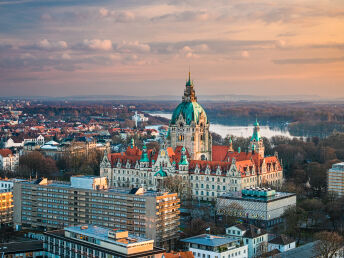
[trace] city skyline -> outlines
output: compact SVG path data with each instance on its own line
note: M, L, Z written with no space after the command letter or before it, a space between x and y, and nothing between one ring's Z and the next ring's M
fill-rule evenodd
M243 94L263 96L288 95L316 95L326 98L344 98L343 51L344 42L343 29L344 3L340 1L281 1L277 3L268 0L254 1L196 1L138 1L43 1L18 0L14 1L0 1L1 22L0 37L0 74L2 78L0 85L2 96L61 96L103 94L139 96L178 95L182 92L189 65L199 95L230 94Z

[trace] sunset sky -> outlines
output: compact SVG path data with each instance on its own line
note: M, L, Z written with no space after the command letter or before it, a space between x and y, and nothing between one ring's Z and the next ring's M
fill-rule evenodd
M0 80L1 96L26 96L115 95L181 95L190 64L197 94L293 95L304 94L335 98L344 97L344 0L233 0L229 1L177 0L124 0L119 1L85 0L0 0Z

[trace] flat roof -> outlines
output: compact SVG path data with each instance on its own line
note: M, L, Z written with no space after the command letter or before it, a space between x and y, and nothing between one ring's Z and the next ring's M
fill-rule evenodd
M175 193L163 192L159 192L151 190L145 190L145 191L142 195L138 195L130 194L131 189L133 188L122 188L118 187L118 188L98 189L89 189L73 187L70 183L59 181L50 181L51 183L41 185L37 184L34 184L35 180L31 181L27 180L25 181L21 181L18 183L26 184L35 185L39 187L55 187L71 189L76 189L89 190L94 191L100 193L105 193L103 194L109 193L126 194L131 195L137 197L144 196L142 197L151 196L161 196L166 194L166 193L170 194L174 194Z
M202 245L215 247L239 241L230 238L219 236L211 235L207 234L203 234L201 235L200 235L184 239L180 240L180 241L188 243L192 243Z
M160 254L165 252L165 249L160 248L156 247L153 247L153 250L147 251L131 254L125 254L96 245L95 245L91 243L82 241L77 239L67 237L66 238L64 234L65 230L59 230L51 231L47 231L43 233L45 235L56 238L73 243L80 244L87 247L104 252L115 255L117 257L127 257L134 258L143 257L155 254Z
M296 196L296 194L294 193L280 192L276 192L275 195L266 197L251 196L247 195L243 195L242 192L228 192L221 196L218 196L218 198L232 199L239 200L246 200L260 202L269 202L287 198L289 197Z
M109 231L113 231L114 230L94 225L80 225L82 226L77 226L67 227L63 230L89 236L94 238L108 242L117 245L125 246L126 247L132 244L138 243L151 242L155 240L145 239L147 238L145 238L130 234L128 234L128 237L121 239L117 240L113 238L109 238L108 235ZM117 230L117 232L123 232L126 230Z
M23 252L43 251L43 241L39 240L31 240L29 241L18 242L14 242L4 243L0 244L0 254L4 253L5 254L13 254Z

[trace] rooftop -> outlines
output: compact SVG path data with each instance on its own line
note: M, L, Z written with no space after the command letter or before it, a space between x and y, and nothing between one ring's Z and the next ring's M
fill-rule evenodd
M201 235L200 235L184 239L181 240L182 242L198 244L208 246L215 247L220 246L231 243L236 242L238 241L226 237L211 235L207 234L203 234Z
M249 200L259 202L267 202L274 201L286 198L293 196L297 196L296 195L295 193L279 192L275 192L275 194L271 196L256 196L246 195L241 192L229 192L217 198L233 199L240 200Z
M64 182L62 181L58 181L48 180L48 184L39 185L39 186L50 187L62 188L69 189L81 189L90 190L92 189L86 189L83 187L79 187L81 188L74 187L69 183ZM119 188L111 188L105 189L93 190L98 192L101 194L112 194L110 193L117 194L133 194L131 188L123 188L117 187ZM143 194L140 194L140 196L145 196L143 197L150 196L162 196L169 193L166 192L149 190L145 190ZM36 179L31 181L27 180L19 181L17 182L23 184L28 184L32 185L33 184L37 185L40 184L35 181L37 181Z
M154 242L154 240L147 239L145 238L130 234L128 234L128 237L118 238L120 239L111 238L108 236L109 232L116 232L114 233L126 232L123 230L115 230L97 226L93 225L89 225L85 226L76 226L68 227L63 230L67 231L72 232L84 235L91 237L108 242L113 244L122 246L127 247L133 244L137 243L150 242Z
M39 251L43 251L43 242L39 240L29 240L31 241L16 242L4 243L0 244L0 253L3 254L12 254L22 252L28 252Z
M331 171L335 171L333 170L340 171L344 171L344 162L340 162L340 163L333 164L331 169L329 170Z

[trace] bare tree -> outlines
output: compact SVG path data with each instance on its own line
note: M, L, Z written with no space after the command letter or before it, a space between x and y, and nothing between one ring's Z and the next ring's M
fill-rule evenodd
M335 232L334 232L323 231L316 234L315 237L318 240L314 247L316 254L320 256L320 257L329 258L336 257L336 253L339 252L343 252L342 248L344 244L344 240L342 236ZM340 257L344 257L342 256L340 255Z
M263 257L263 254L268 252L268 242L265 241L261 243L257 246L256 256L254 257Z
M163 179L163 187L170 192L174 192L179 194L178 195L182 200L190 199L191 195L191 187L189 181L188 181L181 176L178 175L174 176L169 176Z

